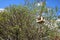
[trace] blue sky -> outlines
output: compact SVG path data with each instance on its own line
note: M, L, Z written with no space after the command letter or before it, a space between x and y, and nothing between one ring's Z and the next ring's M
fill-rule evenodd
M0 0L0 8L4 8L12 4L13 4L20 5L18 4L23 5L24 4L24 0ZM58 6L60 9L60 0L47 0L47 2L46 0L47 6L51 7L55 8L54 7ZM60 16L60 13L59 14Z
M0 8L6 8L4 7L8 6L12 4L16 4L16 5L20 4L24 4L24 0L0 0ZM60 0L47 0L47 6L53 7L57 6L60 7Z
M14 4L18 5L19 4L24 4L24 0L0 0L0 8L4 8L10 5Z
M60 0L47 0L47 6L55 7L56 6L60 7Z

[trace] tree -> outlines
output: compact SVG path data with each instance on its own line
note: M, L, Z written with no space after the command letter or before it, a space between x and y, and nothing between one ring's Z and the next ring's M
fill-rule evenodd
M48 28L48 27L50 24L46 25L43 22L42 24L38 24L38 23L36 23L35 19L36 19L36 16L35 16L37 14L37 11L39 8L38 15L44 16L45 19L48 20L48 22L50 22L51 23L50 20L53 20L53 18L52 17L54 17L53 15L54 15L55 12L55 9L48 10L48 7L46 7L45 1L43 2L43 6L41 6L41 8L40 7L34 7L34 8L32 7L33 9L31 9L28 7L28 5L23 7L23 6L16 6L16 5L10 6L6 8L5 10L8 10L0 13L0 39L4 39L4 40L7 40L8 39L8 40L54 40L55 35L56 36L56 29L51 30L50 28ZM54 22L52 22L52 25ZM48 11L50 11L49 13ZM43 13L45 14L43 15ZM48 16L46 16L48 14ZM37 1L37 0L36 0ZM51 14L51 15L50 15ZM52 16L52 17L51 17ZM50 17L51 17L51 18ZM47 19L46 18L47 18ZM54 19L55 20L55 19Z

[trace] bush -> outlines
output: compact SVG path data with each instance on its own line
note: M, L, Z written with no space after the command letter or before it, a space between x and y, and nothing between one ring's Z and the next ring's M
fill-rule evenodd
M8 40L6 39L11 40L51 40L50 36L51 37L53 36L49 35L53 32L55 31L49 30L50 29L46 26L41 24L42 25L40 28L40 24L39 26L36 25L38 25L35 21L35 15L34 17L35 13L34 12L30 10L26 7L18 6L11 6L6 8L7 11L1 12L0 15L0 39L3 40ZM42 27L44 28L42 29L41 27ZM55 34L54 32L53 35Z

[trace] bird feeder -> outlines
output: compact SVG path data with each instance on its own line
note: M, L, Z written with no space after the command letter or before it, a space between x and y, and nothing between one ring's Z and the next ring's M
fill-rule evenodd
M36 19L36 22L40 24L45 22L45 21L44 17L40 16L39 15Z

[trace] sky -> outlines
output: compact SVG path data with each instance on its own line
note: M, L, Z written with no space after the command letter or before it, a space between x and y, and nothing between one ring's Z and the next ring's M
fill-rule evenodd
M24 0L0 0L0 8L4 8L12 4L16 4L16 5L20 4L24 4ZM48 6L53 7L57 6L60 7L60 0L48 0L46 1L47 5Z
M47 0L47 6L55 7L56 6L60 7L60 0Z
M24 0L0 0L0 8L4 8L10 5L14 4L19 5L23 5L24 4ZM50 7L54 7L53 8L57 6L60 8L60 0L46 0L46 5ZM60 13L59 12L59 14L60 14Z
M17 4L15 5L24 4L24 0L0 0L0 8L4 8L10 5Z

